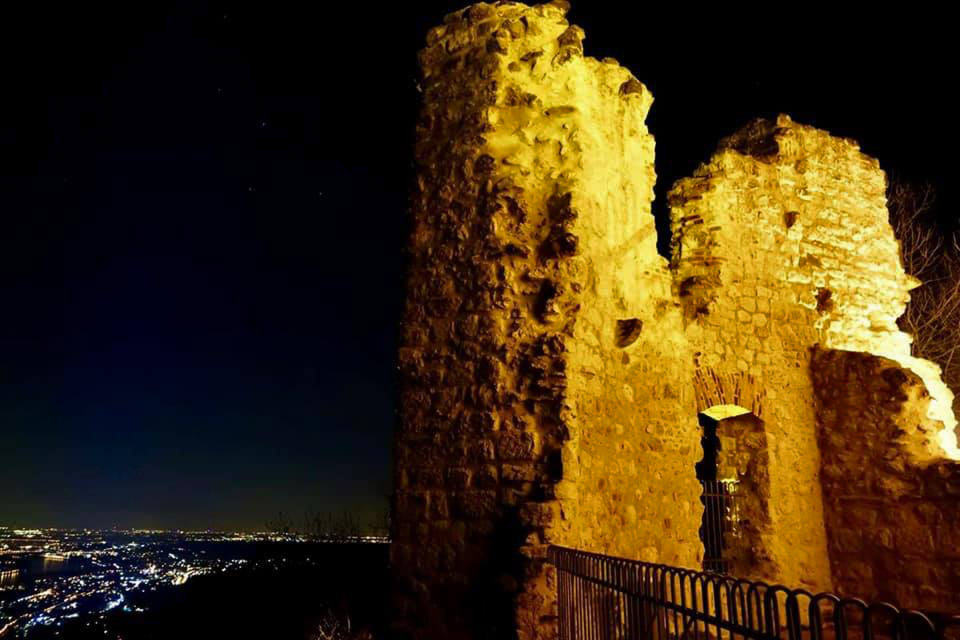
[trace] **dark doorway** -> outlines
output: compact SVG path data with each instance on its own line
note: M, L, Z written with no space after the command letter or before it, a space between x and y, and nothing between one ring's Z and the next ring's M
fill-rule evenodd
M703 515L699 533L704 546L703 568L707 571L766 580L777 573L764 543L763 533L769 530L769 457L764 423L747 409L734 405L717 405L699 414L703 459L696 464L696 473L702 487Z
M704 508L699 534L704 546L703 570L721 573L729 573L730 567L724 552L728 544L728 535L732 534L734 522L732 517L735 513L733 501L736 480L723 480L718 477L718 459L721 443L717 432L719 422L701 413L699 419L703 431L701 441L703 452L703 459L696 464L697 477L702 487L702 501Z

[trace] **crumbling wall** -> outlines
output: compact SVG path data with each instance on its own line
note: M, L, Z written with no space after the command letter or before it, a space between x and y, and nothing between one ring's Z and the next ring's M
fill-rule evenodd
M823 461L823 489L829 538L829 551L836 589L842 594L890 601L906 607L951 613L960 609L960 463L944 459L930 460L925 465L917 462L917 453L925 450L927 442L943 425L927 416L930 397L920 377L895 361L869 354L817 349L813 355L812 369L817 393L820 449Z
M693 467L699 458L699 430L690 380L694 371L678 305L673 300L667 262L657 254L655 225L651 210L654 181L654 140L643 123L653 100L648 90L613 60L598 61L581 55L559 60L549 48L544 57L555 60L542 81L576 109L567 116L571 141L581 156L570 176L571 231L577 239L578 251L569 257L568 280L563 284L577 293L578 313L566 339L567 382L564 418L569 435L562 452L563 477L557 489L562 516L548 532L551 542L612 555L684 566L698 566L703 549L697 535L701 513L700 490Z
M670 192L674 252L669 266L658 256L652 215L653 140L644 123L653 98L644 86L614 61L584 57L581 30L566 23L564 2L535 6L505 2L473 5L431 31L421 56L423 104L418 122L407 299L399 358L400 402L396 440L393 542L397 630L416 638L552 638L556 630L555 575L544 559L548 543L689 567L700 566L701 489L694 468L702 455L697 414L730 404L754 415L763 431L755 443L767 458L766 473L751 542L762 562L749 563L753 577L819 590L832 588L831 561L839 584L853 591L843 504L849 497L874 510L891 502L874 490L894 480L873 481L852 498L833 485L822 494L816 410L829 410L818 433L831 433L823 461L824 474L858 475L861 461L840 454L866 433L852 428L854 413L836 413L835 403L861 401L824 393L839 374L811 363L811 346L860 351L888 357L923 380L931 402L891 407L887 420L903 429L904 416L922 415L930 429L877 455L910 454L917 497L933 507L891 505L891 513L919 513L935 524L934 547L953 540L940 524L951 521L945 496L956 488L955 467L929 462L950 449L937 425L952 427L951 396L932 365L909 356L909 338L895 327L914 281L902 272L884 208L882 171L855 144L788 120L758 121L726 140L711 160ZM921 553L917 571L933 571L932 559L954 559L938 550ZM892 576L872 568L871 581Z
M770 522L762 537L768 561L754 577L824 590L831 585L819 482L820 460L817 452L812 384L809 373L809 347L822 339L824 286L835 286L834 300L845 298L839 284L808 277L807 272L819 260L827 260L839 274L844 270L843 258L828 257L834 250L822 236L821 222L834 216L837 209L856 209L858 158L845 158L837 147L845 143L781 117L777 122L759 121L722 142L716 154L689 178L677 182L670 194L675 291L684 309L689 339L694 344L698 411L717 403L743 406L763 422L769 452Z
M688 565L698 562L699 489L693 474L697 429L691 391L663 374L690 379L678 308L670 299L670 277L655 249L656 238L649 208L653 184L653 141L643 122L652 99L642 84L612 60L598 61L582 56L582 30L566 23L563 3L537 6L480 4L454 14L430 34L421 58L423 97L416 152L418 177L412 207L414 222L408 292L400 357L401 393L396 452L396 497L393 553L399 625L418 638L508 637L515 627L521 638L552 637L556 621L554 576L545 564L546 545L551 542Z
M515 627L513 600L530 569L519 553L529 532L521 522L520 511L549 511L547 491L552 484L548 445L559 427L564 363L556 341L551 341L539 324L554 301L539 292L547 277L533 278L524 275L535 267L549 216L544 196L516 182L528 168L503 163L491 155L487 139L498 124L497 104L530 102L533 113L537 102L503 80L508 72L504 52L514 38L525 39L531 18L538 26L551 11L479 5L447 17L444 25L431 31L420 57L423 103L417 127L417 179L411 205L413 221L407 294L400 354L400 410L395 457L395 501L392 550L398 630L416 638L509 637Z
M835 583L849 593L877 592L875 579L891 583L896 574L875 564L880 556L863 543L851 544L849 515L844 508L848 487L864 505L887 505L892 476L874 482L866 470L892 465L904 471L901 480L922 488L912 495L933 505L939 498L928 488L931 464L952 478L942 460L952 452L952 394L944 385L934 364L910 356L910 338L895 325L917 281L904 273L886 208L884 175L875 160L861 153L856 143L780 117L776 121L758 120L721 142L719 152L692 177L678 182L671 194L676 289L689 322L688 333L697 353L698 404L719 400L744 405L763 420L770 443L771 527L764 540L777 568L767 579L822 588L832 587L826 560L828 546ZM859 395L834 388L843 384L811 362L810 349L815 346L888 358L921 383L926 399L919 405L908 399L867 412ZM908 416L924 423L908 440L898 439L893 425ZM917 603L919 579L907 579L903 602ZM950 558L940 547L947 539L931 542L926 557ZM862 436L875 434L878 447L863 447ZM854 546L873 559L855 561ZM831 475L821 492L821 454L823 475ZM820 416L819 448L816 417ZM837 453L856 450L854 457Z

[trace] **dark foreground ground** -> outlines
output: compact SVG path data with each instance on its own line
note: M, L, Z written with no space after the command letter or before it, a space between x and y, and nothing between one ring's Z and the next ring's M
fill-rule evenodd
M126 612L119 608L105 615L106 626L77 624L30 635L30 639L85 640L92 638L134 640L198 640L235 639L294 640L313 639L319 623L333 614L344 620L349 616L354 630L367 628L380 638L385 620L386 605L388 545L297 545L279 556L275 551L250 563L250 567L235 572L191 578L186 584L132 597L127 600L127 606L147 608L145 612Z

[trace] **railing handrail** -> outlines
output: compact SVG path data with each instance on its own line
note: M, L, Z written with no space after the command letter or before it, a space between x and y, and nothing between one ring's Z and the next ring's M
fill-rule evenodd
M819 593L714 573L616 557L558 546L549 546L547 559L559 570L558 589L561 640L571 640L585 634L589 637L669 638L706 637L734 639L739 636L751 640L848 640L851 634L858 639L925 640L946 638L947 630L960 636L960 615L938 617L936 622L924 612L899 608L887 602L870 603L857 598L841 597L828 592Z

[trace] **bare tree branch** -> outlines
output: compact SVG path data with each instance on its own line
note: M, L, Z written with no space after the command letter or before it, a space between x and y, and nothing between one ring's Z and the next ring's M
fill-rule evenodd
M911 292L911 300L899 322L900 327L914 336L913 351L916 356L936 362L943 369L945 382L955 393L960 391L960 225L955 219L947 231L935 216L935 191L930 184L914 185L891 177L887 194L891 223L901 246L901 255L905 270L923 283ZM954 410L960 413L960 397L954 403Z
M338 615L331 609L327 609L322 616L313 635L310 640L349 640L351 637L351 625L349 616L342 616Z

